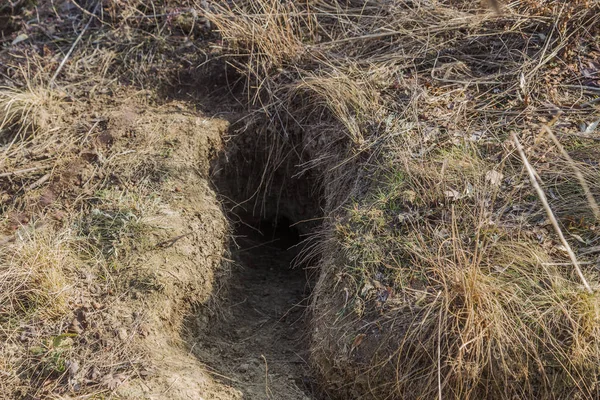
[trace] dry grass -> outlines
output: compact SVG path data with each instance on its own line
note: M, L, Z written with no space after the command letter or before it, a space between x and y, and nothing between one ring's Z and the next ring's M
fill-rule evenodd
M593 200L599 197L597 147L591 139L580 139L578 121L593 122L584 113L595 113L593 92L582 83L583 72L574 59L590 59L598 32L598 2L513 2L502 7L502 15L478 7L478 2L462 1L435 2L319 1L304 4L263 1L237 2L231 7L214 6L209 16L235 55L228 60L248 77L248 97L263 112L265 130L284 158L291 150L302 155L300 169L320 173L329 221L319 236L321 243L311 248L321 252L320 276L313 300L313 360L326 389L339 396L386 398L592 398L596 392L599 322L598 275L584 249L598 241ZM564 232L585 266L583 273L595 292L587 294L548 222L509 136L517 131L536 170ZM557 127L559 146L539 129L562 109Z
M34 14L29 4L13 11L30 38L13 46L5 45L0 53L2 76L0 95L0 398L76 398L109 395L139 372L149 359L139 340L149 330L141 328L145 314L130 322L134 291L149 293L161 290L162 286L153 272L140 267L132 270L130 263L133 255L149 246L154 227L149 216L154 215L161 200L157 194L167 176L165 165L175 144L165 137L166 124L150 118L140 122L138 113L152 102L156 92L144 92L142 88L123 88L118 81L136 79L141 83L160 62L153 63L153 51L171 52L170 29L176 24L178 29L190 21L163 24L164 18L139 18L138 3L110 2L103 7L102 24L94 19L69 58L64 56L89 19L89 14L61 1L39 5ZM44 29L56 29L54 36L28 24L39 16L44 22ZM115 333L124 325L129 336L124 340ZM67 58L55 81L50 81L64 58ZM57 22L55 10L67 10ZM128 52L120 52L126 46L133 46Z
M2 100L2 123L0 127L3 156L0 163L4 172L1 176L2 196L0 270L0 328L3 384L2 398L45 397L69 392L100 393L112 390L130 376L132 366L139 364L140 352L133 343L116 342L107 346L115 338L111 328L98 322L107 320L100 302L111 301L109 296L100 296L104 290L122 290L112 275L111 266L117 259L124 263L134 242L143 245L140 239L147 228L134 213L146 211L145 204L151 204L151 198L129 200L125 194L113 197L92 191L106 188L106 182L94 174L103 174L98 168L84 182L79 178L83 168L79 157L91 143L98 149L99 142L85 142L98 136L90 131L80 132L78 124L72 122L80 117L81 103L72 101L67 105L57 91L40 85L17 89L3 89L0 93ZM117 165L126 170L128 165L122 162L106 162L106 167L118 173ZM84 317L91 312L97 313L93 327ZM92 296L87 286L92 283L98 292ZM97 198L93 210L89 205L90 198Z
M203 205L202 211L213 216L210 227L218 234L224 223L206 182L198 176L207 174L209 160L199 156L210 151L218 138L217 129L211 126L213 136L197 129L209 129L209 124L192 111L184 115L182 105L162 107L152 103L146 93L114 85L108 87L116 98L99 95L92 100L68 94L58 95L61 89L77 91L84 85L61 86L59 80L52 90L45 85L1 92L13 113L2 131L2 150L9 149L5 165L12 167L7 173L0 173L0 301L0 398L81 398L113 396L123 384L148 375L147 366L151 364L145 341L150 333L148 322L162 313L169 319L169 331L160 335L177 337L177 329L190 305L207 297L206 291L218 265L222 235L202 243L215 246L215 264L194 263L190 268L192 277L171 275L167 279L148 258L169 247L174 231L190 228L186 225L172 227L166 216L180 215L167 206L172 194L180 202L187 199L173 187L175 179L185 180L195 191L189 196ZM184 255L174 263L180 273L189 259ZM163 300L169 306L156 310L147 304ZM36 93L51 93L45 98L60 100L34 101ZM179 147L184 146L189 153L174 156ZM43 124L37 115L52 115ZM169 283L171 292L163 293ZM67 64L65 74L72 69Z
M245 103L257 109L246 129L269 168L261 173L256 200L265 199L278 169L289 175L319 174L327 219L311 250L321 255L320 276L313 302L313 361L325 389L341 397L406 398L595 398L600 355L598 279L594 249L598 241L596 199L600 198L597 133L579 129L596 121L597 74L599 7L598 1L516 1L503 5L500 16L472 1L322 0L307 2L256 1L214 2L207 11L201 1L105 1L95 15L75 4L65 16L69 28L54 33L28 31L37 48L22 42L0 67L9 85L0 89L0 208L5 231L0 256L0 390L19 396L63 395L85 382L81 393L109 393L132 374L141 359L132 343L117 343L108 349L102 338L113 328L107 311L72 295L81 285L92 285L108 304L127 294L127 254L144 246L145 218L158 201L149 197L165 175L160 157L167 157L170 148L154 130L127 128L127 145L112 147L103 112L117 96L164 95L210 61L214 51L245 76ZM594 292L586 294L547 220L509 137L516 132L568 239ZM107 325L73 338L80 317L73 309L96 313ZM207 49L195 40L208 34L205 14L224 40ZM89 26L52 85L48 83L87 22ZM562 114L553 127L556 141L539 132L561 110ZM75 373L72 360L92 360ZM136 86L138 93L118 91L121 84ZM62 207L55 206L55 196L60 194Z
M460 159L443 153L437 163L433 154L424 164L409 163L406 173L384 186L383 194L358 206L338 228L338 236L346 266L342 271L354 276L354 286L344 283L357 295L352 301L359 323L351 317L340 329L351 343L357 333L368 335L363 341L364 352L357 348L358 359L372 364L364 371L374 394L394 393L410 399L414 395L432 397L440 390L447 396L462 398L501 398L514 395L524 398L567 398L577 393L593 394L597 357L595 339L598 328L598 293L587 294L570 264L552 266L552 257L565 257L555 251L556 242L540 245L531 239L529 229L536 229L538 237L552 236L552 229L544 225L535 227L522 220L515 224L517 215L506 215L506 208L515 206L516 192L503 197L500 191L508 189L504 184L493 186L486 177L492 166L462 151ZM599 278L596 272L586 268L586 278L596 286ZM443 163L450 178L443 178L439 167ZM515 175L504 169L502 173L511 177ZM429 196L423 199L418 196L423 193Z
M1 299L3 305L0 317L3 321L10 323L11 318L24 316L38 318L52 318L63 316L67 311L67 301L69 294L69 281L68 276L74 272L75 264L68 245L63 238L55 236L52 232L40 233L34 231L28 233L26 229L22 229L16 234L19 238L14 245L5 245L2 250L1 259L2 270L0 279L2 291Z
M52 146L54 141L51 135L57 131L56 124L58 115L64 112L64 105L61 100L61 96L51 89L29 83L25 89L0 88L0 130L1 134L0 139L4 144L0 161L0 168L9 172L11 168L24 169L23 164L29 164L23 160L24 146L29 143L38 143L38 146Z

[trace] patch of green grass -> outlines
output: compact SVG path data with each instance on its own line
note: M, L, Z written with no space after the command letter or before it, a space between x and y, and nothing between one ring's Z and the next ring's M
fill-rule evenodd
M146 227L141 221L140 217L130 209L102 209L94 208L77 223L79 229L80 235L84 236L90 243L99 249L106 259L117 258L125 254L133 244L133 243L144 231Z

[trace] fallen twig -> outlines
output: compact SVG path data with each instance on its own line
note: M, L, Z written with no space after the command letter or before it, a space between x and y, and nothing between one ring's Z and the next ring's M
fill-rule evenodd
M89 27L94 17L90 17L90 18L78 36L65 56L50 80L50 85L53 85L60 72L71 55L74 49L81 39ZM95 15L101 2L98 2L93 10L92 14Z
M47 173L35 182L29 186L29 187L25 190L30 191L40 186L44 183L50 178L51 174L49 173Z
M539 197L550 220L561 242L566 249L575 269L585 288L589 293L593 292L580 267L574 252L565 238L553 212L550 207L545 194L543 190L540 186L536 178L536 172L530 164L526 156L522 146L514 132L512 136L518 152L529 175L530 180Z
M553 262L551 263L542 263L543 266L566 266L573 265L570 263L557 263ZM581 262L580 260L579 264L582 265L594 265L599 263L590 261L586 262ZM585 253L579 253L582 254L587 254Z
M173 238L156 244L155 247L165 248L173 246L177 241L192 234L194 232L190 232L177 236Z
M44 169L49 168L49 166L40 166L36 167L33 167L20 170L13 171L2 173L0 173L0 178L8 177L16 175L24 174L26 173Z
M571 132L567 133L569 135L586 139L600 141L600 136L596 135L592 135L584 133L580 133Z
M600 252L600 246L593 246L595 247L591 247L584 249L580 252L582 255L586 255Z
M563 88L575 90L585 91L593 93L600 93L600 88L591 86L579 85L562 85Z

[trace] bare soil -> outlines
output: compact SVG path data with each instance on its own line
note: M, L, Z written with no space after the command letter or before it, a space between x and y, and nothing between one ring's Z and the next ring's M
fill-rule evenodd
M303 400L314 399L314 385L307 363L305 315L309 290L304 269L291 267L297 251L298 233L287 227L287 221L283 220L276 229L263 222L261 232L253 227L240 225L235 233L235 242L232 254L236 262L224 294L217 306L219 313L213 312L206 308L202 309L190 323L193 332L189 340L191 350L219 380L239 390L243 399L270 399Z

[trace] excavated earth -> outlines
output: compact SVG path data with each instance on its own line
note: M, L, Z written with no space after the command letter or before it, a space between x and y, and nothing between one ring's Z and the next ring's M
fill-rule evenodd
M230 208L232 196L241 196L234 202L239 203L245 195L237 190L230 167L240 168L239 162L223 162L230 122L189 109L187 104L173 101L160 105L146 103L138 94L124 93L121 100L92 103L100 123L89 137L93 153L86 151L87 142L81 145L83 157L59 168L48 187L28 193L24 200L36 203L52 194L52 202L43 212L58 215L70 197L77 198L87 186L106 184L105 193L114 193L134 208L145 209L141 221L146 228L133 245L129 256L106 275L92 264L68 267L69 286L65 289L69 310L48 332L26 327L27 335L0 343L0 360L11 366L26 362L20 354L56 332L67 332L68 368L58 378L46 377L39 387L30 387L30 383L16 374L0 370L8 379L0 384L13 392L0 393L0 398L53 398L58 391L63 398L81 398L83 384L98 388L97 393L128 399L276 399L299 400L316 399L316 387L308 366L307 321L308 300L313 280L308 272L310 265L296 262L306 233L296 225L298 215L284 215L274 209L265 213ZM23 226L13 235L0 236L4 246L27 245L22 233L35 228ZM63 228L59 222L36 227L37 234ZM85 109L74 104L72 112L77 119L86 120ZM261 166L249 166L241 170L258 171ZM120 358L109 359L104 351ZM102 208L97 198L95 207Z
M167 200L152 223L161 227L154 251L139 255L140 268L151 269L157 272L162 290L123 306L119 313L125 315L146 310L148 332L144 332L144 345L150 354L151 366L144 379L133 379L120 386L117 393L124 398L222 399L278 399L301 400L316 399L316 386L308 366L307 313L311 282L308 265L295 262L302 248L303 235L293 221L273 210L262 213L226 207L232 202L230 196L245 196L231 183L233 163L223 161L224 148L223 139L227 134L228 124L225 120L207 118L201 115L165 115L163 121L168 128L162 137L175 138L175 146L167 169L170 178L161 196ZM136 127L143 127L144 116L126 113ZM221 153L221 159L213 164L212 173L209 162ZM256 171L259 165L245 171Z
M83 329L81 340L95 334L109 347L137 348L144 361L134 368L134 374L110 373L97 379L119 398L140 399L316 399L316 386L308 366L307 319L308 300L313 280L307 271L310 265L296 262L306 233L295 219L303 216L291 202L280 207L290 218L275 209L276 202L268 202L266 212L254 211L250 202L246 208L230 206L244 202L247 188L238 185L264 166L254 164L254 157L242 157L237 149L232 152L225 143L230 131L228 122L187 108L185 103L169 102L161 106L147 105L133 94L128 101L117 101L99 110L104 122L92 136L110 138L110 145L96 150L100 157L118 158L123 165L139 163L123 181L130 180L141 187L149 181L154 181L154 204L143 220L150 228L140 240L117 279L131 286L124 295L112 296L98 289L96 295L84 287L76 290ZM88 381L92 362L81 361L79 371L68 374L71 386ZM92 163L82 161L75 173L94 180ZM144 190L121 182L125 193L134 194ZM82 274L94 285L97 278L92 270ZM282 197L286 201L299 196L290 194ZM290 184L282 189L304 187ZM97 303L103 304L99 311L94 308Z

